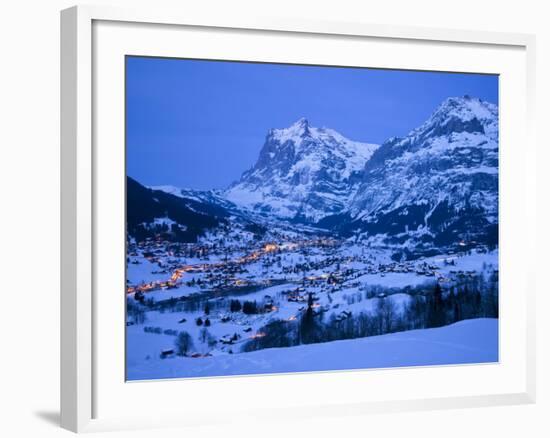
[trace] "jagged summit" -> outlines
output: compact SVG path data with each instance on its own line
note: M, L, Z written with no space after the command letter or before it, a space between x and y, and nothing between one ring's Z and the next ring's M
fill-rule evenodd
M444 100L433 113L432 117L451 116L459 117L464 120L470 120L477 117L480 120L487 120L491 121L494 117L498 115L498 107L494 104L476 97L472 97L468 95L465 95L461 97L451 97Z
M309 125L309 122L307 118L305 117L301 117L301 118L291 125L291 127L301 128L303 129L307 129Z
M384 233L391 234L407 233L410 238L415 236L427 244L450 244L461 239L495 240L498 217L498 107L491 103L467 96L449 98L442 102L424 123L402 138L393 138L384 143L373 155L363 170L363 180L348 210L353 222L360 225L370 234Z
M234 184L225 192L229 200L251 210L275 214L287 218L301 217L313 221L339 210L352 194L347 185L362 169L378 145L351 141L332 129L313 127L306 118L301 118L287 128L270 130L254 167L242 175L239 181Z
M269 130L255 165L224 191L198 194L166 187L160 189L181 197L219 205L232 212L237 211L245 216L251 213L300 222L362 235L384 245L401 245L406 241L415 247L428 248L455 244L461 241L493 242L497 239L498 208L498 106L475 97L463 96L445 99L421 125L403 137L392 137L381 145L351 141L333 129L315 127L305 118L300 118L288 127Z
M312 135L309 122L304 116L295 122L287 128L277 129L273 129L269 131L268 138L270 137L283 144L289 141L293 142L297 145L301 144L302 140Z
M491 103L477 98L466 95L462 97L452 97L445 99L422 125L411 132L409 136L413 135L417 136L422 135L440 135L463 132L474 132L485 133L491 135L496 134L498 130L498 109L497 105Z

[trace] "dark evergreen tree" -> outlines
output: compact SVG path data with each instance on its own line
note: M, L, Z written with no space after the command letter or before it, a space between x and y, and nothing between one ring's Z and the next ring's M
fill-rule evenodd
M242 307L241 302L238 300L231 300L230 303L230 311L233 312L237 312L241 311Z
M301 319L300 324L300 338L302 343L310 343L315 342L315 324L313 306L314 301L313 298L313 294L310 292L308 295L307 307L305 312Z
M443 297L441 286L437 283L431 296L429 300L428 316L427 327L439 327L445 325L445 313Z
M474 304L474 316L476 317L480 316L482 311L481 304L482 300L481 299L481 294L479 290L474 291L474 300L473 298Z
M258 313L258 310L256 301L245 301L243 304L242 309L243 313L248 314L246 315L254 314Z

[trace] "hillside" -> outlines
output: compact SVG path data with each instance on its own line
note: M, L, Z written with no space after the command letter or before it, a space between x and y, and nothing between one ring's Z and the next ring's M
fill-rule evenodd
M394 367L401 367L494 362L498 361L498 319L475 319L462 321L449 326L434 329L416 330L366 338L300 346L282 349L268 349L235 355L225 355L197 358L182 358L178 357L166 359L153 358L145 362L139 361L140 357L133 358L141 351L142 345L130 344L127 351L132 354L128 359L128 378L132 380L137 379L174 378L190 376L197 377L228 375L265 374L283 372L297 372Z

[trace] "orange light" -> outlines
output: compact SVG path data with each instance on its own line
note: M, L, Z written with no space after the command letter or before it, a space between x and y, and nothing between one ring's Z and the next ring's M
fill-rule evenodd
M276 251L278 249L278 245L274 244L267 244L265 245L264 246L264 250L265 252L269 252Z

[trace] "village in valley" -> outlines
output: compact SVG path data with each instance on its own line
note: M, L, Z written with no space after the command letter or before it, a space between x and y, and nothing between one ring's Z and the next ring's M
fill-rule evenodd
M444 325L430 320L428 303L437 288L440 292L442 302L463 295L463 302L455 299L440 309L451 322L474 316L490 316L491 309L498 309L498 252L470 243L467 248L440 255L403 260L390 248L372 248L354 238L339 238L309 227L303 229L270 223L262 235L248 231L234 222L229 232L225 228L204 234L196 243L183 243L164 238L162 233L142 240L128 239L127 324L129 373L134 364L181 358L196 360L219 355L243 354L256 350L376 335L417 328ZM470 301L475 291L480 301L476 306Z
M358 69L182 60L172 61L129 57L128 84L126 203L126 340L126 379L131 380L202 377L498 362L499 356L499 139L498 76L390 70ZM247 87L261 77L259 70L270 72L274 94ZM210 94L190 93L189 80L198 80L196 90L218 90ZM416 85L440 83L434 96ZM378 87L381 75L394 86ZM302 83L300 87L288 87L290 77ZM353 92L331 93L353 84ZM232 71L238 79L226 86ZM170 83L162 92L151 91Z

